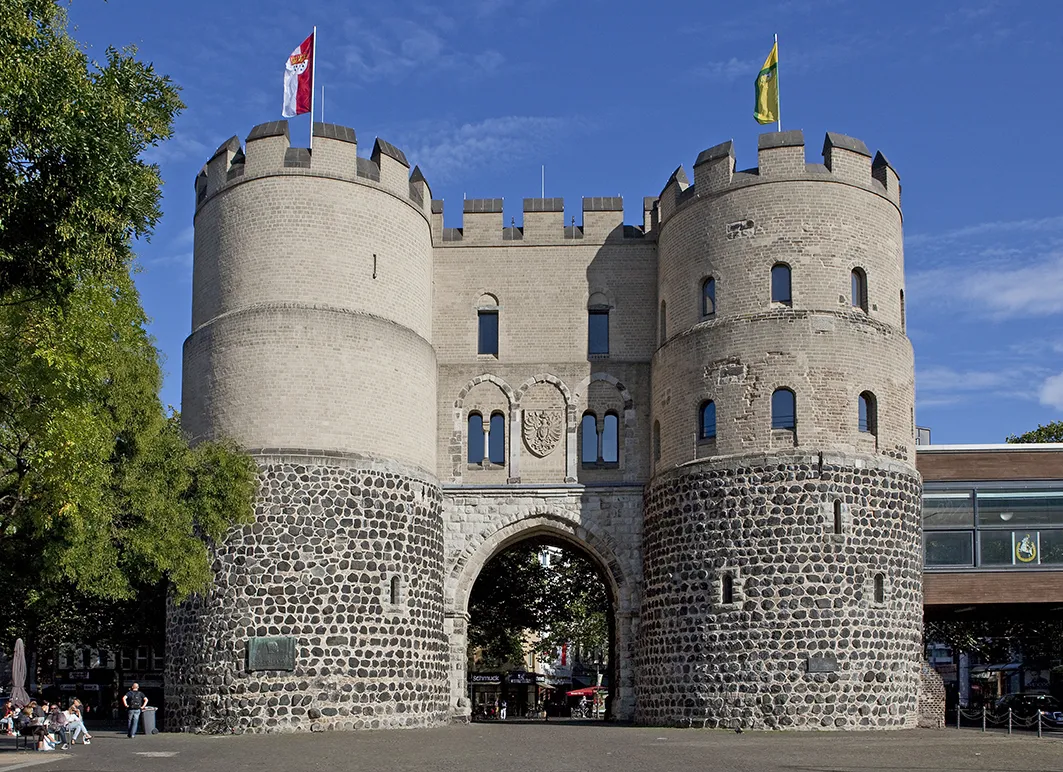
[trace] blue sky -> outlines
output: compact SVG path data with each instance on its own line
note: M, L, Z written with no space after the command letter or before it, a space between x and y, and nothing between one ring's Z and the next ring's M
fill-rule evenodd
M506 216L521 220L521 198L540 194L540 164L546 164L546 195L563 197L577 220L580 196L622 194L629 223L640 223L642 196L656 195L678 163L689 168L700 150L733 137L739 169L755 165L758 125L751 119L753 79L778 32L783 127L805 130L809 161L817 161L825 130L847 133L884 152L902 176L909 318L917 365L917 423L932 428L934 443L989 443L1063 417L1063 156L1057 148L1062 114L1058 75L1063 6L1058 0L869 3L858 0L782 0L734 3L577 0L395 0L386 3L193 0L75 0L69 13L91 55L102 58L105 46L130 44L182 86L187 109L177 121L175 139L152 152L165 178L164 217L150 243L141 245L138 285L166 364L165 403L180 404L181 345L190 328L193 178L214 148L234 133L243 138L256 123L279 118L283 62L316 23L319 28L318 83L326 87L325 120L355 127L365 155L377 135L389 140L423 168L436 197L447 198L447 225L458 225L461 197L506 197ZM305 144L307 117L292 120L293 143Z

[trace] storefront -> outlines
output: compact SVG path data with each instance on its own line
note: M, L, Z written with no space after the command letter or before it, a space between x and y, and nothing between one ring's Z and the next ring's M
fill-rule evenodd
M470 703L472 710L472 720L498 719L498 710L503 698L501 673L468 673L468 686L470 694Z

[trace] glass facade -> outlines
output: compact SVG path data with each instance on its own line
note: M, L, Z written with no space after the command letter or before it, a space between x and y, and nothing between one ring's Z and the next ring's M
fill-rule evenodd
M1036 487L956 486L928 483L923 498L924 566L928 569L959 569L964 568L1009 569L1037 568L1042 566L1063 567L1063 483Z

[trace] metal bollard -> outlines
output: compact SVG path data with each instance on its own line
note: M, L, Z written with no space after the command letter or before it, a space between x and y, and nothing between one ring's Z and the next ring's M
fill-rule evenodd
M1010 707L1008 710L1008 734L1011 735L1012 733L1012 710Z
M959 704L957 706L957 720L956 724L958 730L961 728L961 708Z
M1037 715L1037 734L1038 738L1042 738L1042 711L1038 710Z
M986 708L983 704L982 713L982 728L983 734L986 730Z

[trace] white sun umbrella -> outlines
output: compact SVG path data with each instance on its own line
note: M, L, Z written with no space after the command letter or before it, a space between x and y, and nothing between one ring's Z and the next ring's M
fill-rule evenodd
M13 686L11 696L12 705L19 706L27 705L30 700L25 687L27 670L26 664L24 641L20 638L16 640L12 665L12 678Z

